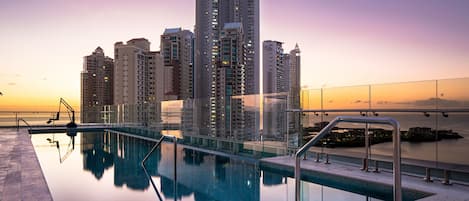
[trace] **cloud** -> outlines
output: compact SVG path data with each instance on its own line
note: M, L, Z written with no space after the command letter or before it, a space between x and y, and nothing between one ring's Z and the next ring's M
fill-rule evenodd
M11 82L7 84L10 86L15 86L17 84L15 82Z
M398 102L380 101L375 102L380 105L392 104L403 105L407 105L421 107L425 107L432 108L436 106L437 98L431 98L427 99L421 100L402 102ZM457 100L444 99L438 98L438 105L441 107L462 107L469 106L469 100L465 100L461 101Z
M389 104L389 102L387 101L377 101L377 104L382 105Z
M413 103L414 105L419 106L435 106L437 101L439 106L448 107L461 107L469 105L469 101L463 101L444 99L438 98L428 98L430 99L422 100L418 100Z

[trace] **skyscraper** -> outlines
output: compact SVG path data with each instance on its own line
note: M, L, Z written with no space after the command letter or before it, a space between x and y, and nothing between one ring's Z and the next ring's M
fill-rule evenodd
M244 36L244 41L246 48L246 94L260 94L260 30L259 11L260 7L259 4L259 0L232 0L230 3L234 6L234 10L239 12L238 13L234 12L234 22L241 22L243 26Z
M115 63L114 86L115 86L114 93L114 100L115 104L143 104L145 100L145 95L146 89L145 82L146 70L147 66L146 59L147 54L150 50L150 43L147 39L141 38L129 40L126 44L117 41L114 46Z
M243 40L246 58L245 65L245 94L259 94L259 0L196 0L196 8L195 43L196 47L195 58L195 67L194 94L196 99L197 109L196 113L197 117L197 126L204 132L209 132L210 128L213 127L211 120L214 112L212 109L216 101L217 79L216 71L218 63L217 59L220 52L220 41L221 31L224 27L226 23L239 22L244 33Z
M289 93L289 98L288 109L300 109L300 104L301 82L301 59L300 50L298 44L296 44L294 49L290 51L289 57L290 59L289 64L289 73L290 77L289 88L290 86ZM298 132L301 126L300 123L300 115L294 115L292 112L289 117L289 129L293 132Z
M150 123L156 120L160 117L151 117L152 114L159 114L155 111L158 107L149 106L150 103L157 103L163 99L164 91L164 84L160 83L163 79L163 58L159 52L150 51L150 43L147 39L141 38L128 40L127 44L120 42L115 43L114 51L115 57L114 90L114 104L118 105L118 122Z
M282 44L281 42L268 40L263 42L263 70L264 112L264 124L264 136L276 138L281 138L286 133L288 125L288 129L292 132L298 132L300 129L300 118L298 114L288 113L288 123L286 125L287 117L285 114L285 109L300 109L300 93L301 87L300 83L301 73L300 69L301 65L300 49L296 43L295 49L291 50L289 54L284 54Z
M281 139L286 132L286 115L284 111L287 107L290 78L290 56L284 53L282 42L268 40L263 42L263 91L264 95L263 99L264 103L263 105L264 109L263 122L263 134L265 138Z
M165 75L166 82L165 83L165 100L183 100L193 98L193 56L192 51L193 47L192 42L194 37L193 33L187 30L183 30L180 28L174 28L170 29L166 29L161 37L161 53L164 57Z
M228 137L236 139L240 139L245 130L244 129L245 123L243 99L235 97L245 95L245 51L243 31L241 23L225 23L224 27L220 34L220 52L217 66L216 67L216 80L215 101L215 105L212 105L211 111L215 111L214 115L211 115L211 127L212 133L216 133L217 136Z
M83 57L83 70L81 74L81 122L86 123L92 123L103 122L100 115L101 107L105 105L113 105L113 81L114 63L112 58L105 56L104 51L98 46L91 55Z
M282 46L282 42L268 40L263 42L263 90L264 94L269 93L274 93L287 92L289 89L289 85L290 79L289 75L290 71L289 64L289 55L285 54Z

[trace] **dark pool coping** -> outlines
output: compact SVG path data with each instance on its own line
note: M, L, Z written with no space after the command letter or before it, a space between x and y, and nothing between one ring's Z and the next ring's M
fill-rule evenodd
M53 200L48 186L46 181L29 135L27 129L21 129L18 131L15 129L0 129L0 200L5 201L16 201L20 200L25 201L34 201L38 200L45 201Z

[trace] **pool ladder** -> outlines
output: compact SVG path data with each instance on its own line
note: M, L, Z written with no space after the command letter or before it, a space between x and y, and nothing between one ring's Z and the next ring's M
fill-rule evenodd
M392 118L382 117L375 117L353 116L338 116L325 127L313 138L305 144L296 152L295 157L295 168L294 172L295 180L295 200L300 201L301 190L300 186L301 172L300 164L301 160L301 156L306 153L309 148L313 146L328 133L333 128L340 122L356 123L375 124L389 125L393 127L393 176L394 180L393 191L394 201L402 201L401 170L401 162L400 139L400 125L398 121Z
M150 181L152 185L152 186L156 193L160 201L162 201L163 200L151 176L148 172L145 166L145 163L150 156L161 144L165 139L166 138L173 138L174 148L174 197L175 201L177 198L177 137L175 136L170 136L162 135L162 136L159 140L152 148L147 154L144 158L141 163L141 165L146 175Z

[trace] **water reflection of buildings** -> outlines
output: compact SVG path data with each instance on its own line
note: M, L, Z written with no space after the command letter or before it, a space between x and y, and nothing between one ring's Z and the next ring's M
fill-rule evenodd
M99 180L102 176L105 170L114 165L114 185L120 187L125 185L129 188L135 190L142 190L147 189L150 185L140 164L146 154L154 143L126 136L109 133L88 133L82 135L82 144L81 149L84 159L83 168L92 172L95 177ZM151 157L147 162L149 173L154 176L157 176L157 161L160 157L158 155L155 157Z
M101 179L105 171L114 165L114 159L113 155L106 151L103 142L102 134L100 133L86 134L88 135L82 135L81 142L82 143L81 147L81 151L83 155L83 167L84 169L92 172L96 179Z
M259 164L243 160L196 151L179 145L177 160L177 195L178 199L194 194L195 200L260 200L260 182L261 172ZM90 133L82 135L81 151L83 155L83 168L93 174L97 180L102 179L104 172L114 165L114 185L118 187L126 186L130 189L140 191L150 188L150 183L139 163L155 143L113 133ZM161 151L158 151L148 159L146 166L149 174L160 178L159 190L165 198L174 198L173 159L173 144L162 143ZM269 186L283 183L283 177L272 173L264 172L262 182Z
M178 147L178 164L177 168L179 186L184 186L182 190L186 188L192 189L196 200L214 200L260 200L260 190L260 173L258 165L254 163L242 161L227 157L209 154L180 147ZM158 165L158 170L161 178L168 178L173 179L173 169L172 165L173 151L172 146L168 145L164 145L161 150L163 158ZM169 191L165 192L165 187L162 186L164 196L171 195ZM162 180L162 185L168 186L168 184L163 183L163 179ZM178 194L180 193L178 188Z

